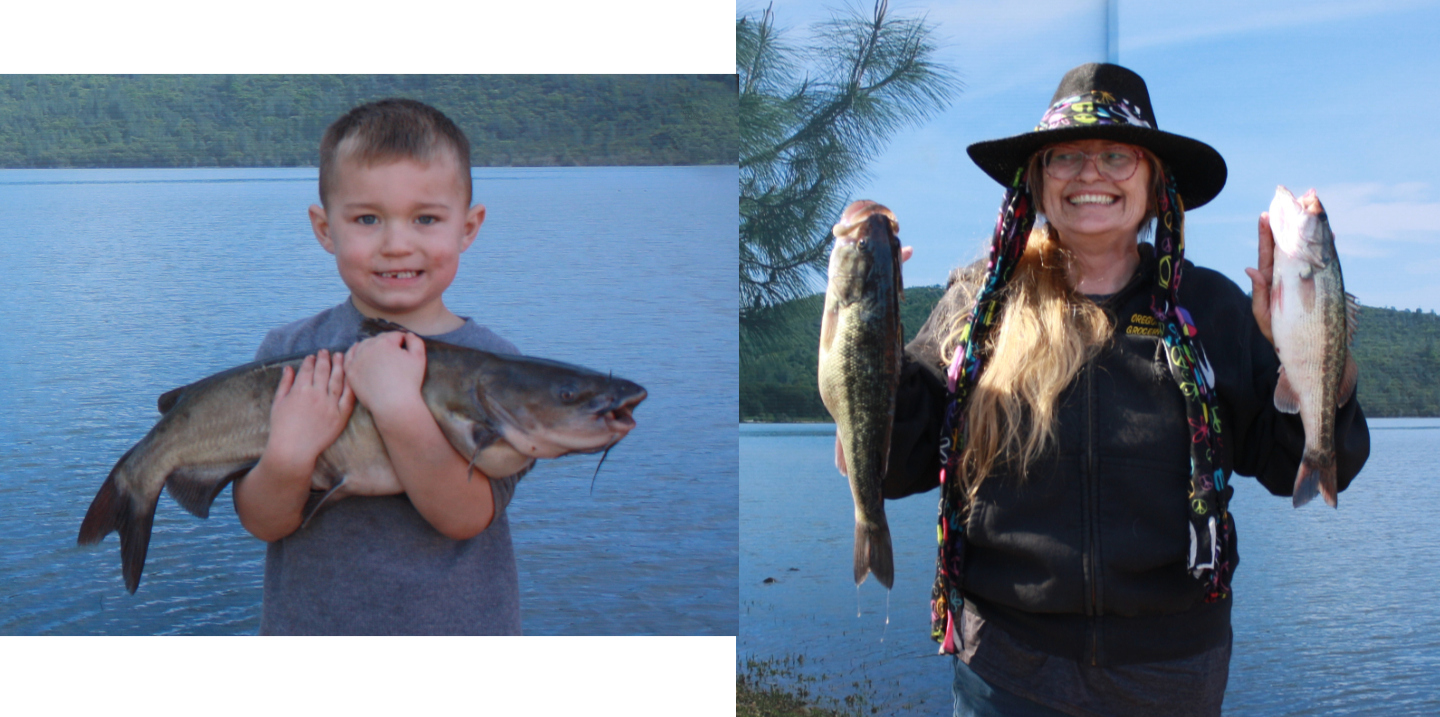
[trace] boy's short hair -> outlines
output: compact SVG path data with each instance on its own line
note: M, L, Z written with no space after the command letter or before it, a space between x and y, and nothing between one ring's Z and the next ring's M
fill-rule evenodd
M460 170L467 208L472 200L470 145L464 133L445 115L433 107L411 99L388 98L357 106L328 126L322 138L320 149L319 185L321 204L325 206L328 191L335 183L339 144L353 136L355 140L351 154L362 163L369 164L382 160L409 159L424 162L430 160L437 148L446 145L454 151Z

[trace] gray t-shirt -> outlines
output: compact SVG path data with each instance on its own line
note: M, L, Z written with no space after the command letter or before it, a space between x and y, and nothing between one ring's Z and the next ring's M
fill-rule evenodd
M261 635L521 635L517 570L505 508L513 494L515 480L491 480L496 507L494 519L482 533L468 540L452 540L435 530L414 508L407 496L349 497L321 510L304 528L267 546ZM362 316L348 299L338 306L269 332L255 354L258 361L304 352L347 347L358 340ZM519 354L512 344L467 318L461 329L428 338L490 352Z

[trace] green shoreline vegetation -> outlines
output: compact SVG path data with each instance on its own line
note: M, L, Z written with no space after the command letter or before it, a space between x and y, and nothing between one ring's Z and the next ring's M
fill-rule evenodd
M1362 306L1353 351L1359 370L1358 392L1367 417L1440 417L1440 365L1440 316L1429 312ZM767 309L780 327L761 345L742 344L740 352L739 417L741 422L803 423L832 421L819 399L817 384L817 351L823 294L814 294ZM906 288L902 312L907 342L914 336L944 292L939 286Z
M879 713L879 707L872 705L863 693L874 686L867 680L852 682L851 689L840 701L811 690L812 685L818 686L827 676L817 676L804 670L805 659L803 655L761 659L747 658L736 676L736 717L857 717Z
M316 167L320 137L328 124L359 103L390 97L410 97L437 107L464 129L472 144L473 167L701 165L735 165L739 154L738 87L735 75L10 75L0 78L0 168Z

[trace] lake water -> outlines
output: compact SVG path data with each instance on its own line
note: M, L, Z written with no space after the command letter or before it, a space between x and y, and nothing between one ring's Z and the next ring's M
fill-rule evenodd
M1234 649L1224 710L1234 715L1440 715L1440 559L1440 530L1430 509L1440 503L1440 419L1377 419L1370 422L1373 453L1334 511L1318 501L1296 511L1288 499L1271 496L1252 479L1237 478L1233 505L1242 560L1234 581ZM890 594L873 579L856 589L852 579L853 507L847 483L833 468L834 425L740 425L741 520L739 672L755 659L787 670L780 683L798 684L832 699L857 692L883 715L949 715L952 666L929 639L929 592L934 571L936 492L885 503L896 554L895 584Z
M305 208L316 201L316 169L191 169L183 170L0 170L0 263L7 271L0 327L0 510L0 634L244 634L258 631L265 545L240 528L227 490L203 522L162 496L141 588L133 597L124 590L116 535L91 548L74 545L81 518L114 462L155 423L158 394L251 359L266 330L338 304L348 292L310 230ZM456 313L473 317L531 354L605 370L645 385L651 396L636 412L638 426L607 458L590 495L596 455L543 462L521 482L509 510L521 584L522 618L526 634L605 635L648 634L731 635L737 634L737 290L736 167L476 169L473 190L489 215L445 299Z

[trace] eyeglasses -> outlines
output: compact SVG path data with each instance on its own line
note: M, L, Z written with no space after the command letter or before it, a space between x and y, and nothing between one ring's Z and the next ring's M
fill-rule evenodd
M1119 182L1127 180L1134 175L1139 162L1138 153L1128 148L1117 146L1109 148L1097 153L1086 153L1073 146L1058 146L1045 150L1042 161L1046 174L1053 179L1063 181L1073 179L1082 172L1085 164L1088 160L1094 160L1097 171L1108 180Z

